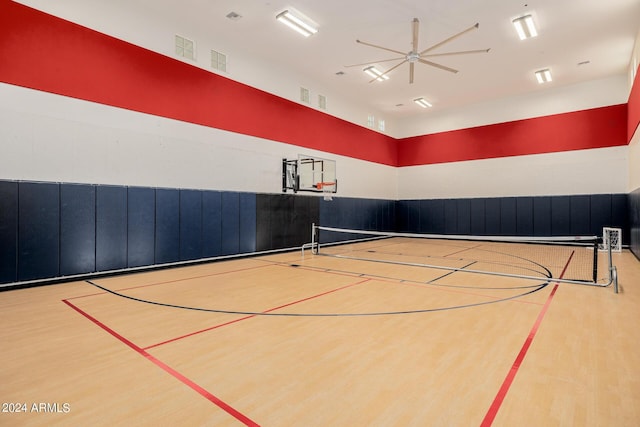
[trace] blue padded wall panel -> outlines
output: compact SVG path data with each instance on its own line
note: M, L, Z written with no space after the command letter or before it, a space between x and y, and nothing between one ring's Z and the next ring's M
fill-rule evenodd
M516 200L516 233L520 236L530 236L534 234L533 199L532 197L518 197Z
M587 235L591 234L590 201L590 197L587 195L578 195L576 196L570 196L570 205L571 225L570 233L573 235Z
M444 234L457 234L458 232L457 220L458 216L457 211L457 204L455 199L443 199L444 206L445 220L445 225Z
M471 199L471 229L470 234L477 235L482 235L486 234L486 220L485 199Z
M159 264L177 262L180 258L180 215L179 190L173 189L156 189L155 235L155 262Z
M466 235L471 234L471 204L470 199L459 199L456 201L457 207L457 229L455 234Z
M516 198L512 197L506 197L501 199L500 204L500 214L501 222L500 227L501 231L500 234L505 235L511 236L517 234L517 205Z
M95 186L91 185L67 184L60 184L61 214L60 221L60 275L73 275L94 272L96 265L96 232L95 211L96 201Z
M180 259L184 261L197 259L202 256L202 192L197 190L180 190Z
M256 193L241 193L239 202L240 206L240 225L239 248L241 253L253 252L256 251Z
M630 218L628 208L628 196L624 194L614 194L612 197L612 221L613 227L620 228L623 230L623 244L629 244L630 240Z
M9 181L0 181L0 283L7 283L16 282L18 277L17 259L18 221L18 183Z
M501 234L501 203L499 198L490 198L485 200L485 231L487 235L495 236Z
M154 188L134 187L128 188L127 215L128 220L127 235L127 267L133 267L146 266L154 264L155 258L155 192Z
M553 236L566 236L571 234L571 209L570 211L571 204L569 196L555 196L551 198L551 216L552 214L551 230Z
M235 192L222 192L221 197L222 224L221 254L226 255L235 254L239 253L239 244L240 234L239 229L240 225L239 216L240 218L239 193Z
M547 237L552 235L552 228L551 226L552 222L551 201L550 197L542 196L544 197L533 197L533 236Z
M608 194L590 195L590 230L589 234L593 234L601 237L603 227L611 227L612 219L612 195Z
M420 201L420 230L414 230L422 233L439 234L445 234L445 204L443 200L439 199L435 199L433 200L424 200Z
M217 191L203 191L202 196L202 221L203 257L214 257L222 254L222 193Z
M59 276L60 247L60 184L48 183L22 182L18 186L19 195L18 204L18 281L25 281Z
M127 191L126 187L111 186L98 186L96 190L96 271L102 271L120 269L127 267Z

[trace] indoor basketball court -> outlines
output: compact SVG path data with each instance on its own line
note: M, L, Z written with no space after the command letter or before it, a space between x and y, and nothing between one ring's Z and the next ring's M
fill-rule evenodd
M534 4L463 2L218 1L98 0L0 0L0 426L380 426L640 426L640 135L640 0L572 0Z

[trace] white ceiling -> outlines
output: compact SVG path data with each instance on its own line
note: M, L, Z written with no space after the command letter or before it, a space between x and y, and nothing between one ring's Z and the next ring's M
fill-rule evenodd
M80 10L90 11L94 21L100 19L101 8L109 8L112 17L114 8L119 8L125 26L129 17L143 12L148 24L188 33L219 41L229 59L229 77L234 78L234 67L247 57L288 70L313 85L330 90L363 107L382 111L391 117L401 117L422 112L411 101L421 96L432 102L437 109L448 109L499 98L521 95L555 86L563 86L627 73L636 35L640 26L640 0L288 0L111 0L108 7L102 1L70 0L23 0L25 4L58 14L83 23L89 15L81 16ZM356 43L356 39L406 52L411 50L411 22L414 17L420 20L419 49L423 50L477 23L479 28L456 39L431 53L490 48L488 53L430 59L460 71L454 74L422 64L416 64L414 83L409 85L409 65L405 64L390 73L388 81L371 83L361 67L346 68L345 65L388 59L398 55ZM305 39L275 20L276 14L288 8L299 10L319 24L319 33ZM539 37L520 42L511 23L512 19L528 12L533 15L539 30ZM544 88L536 82L533 71L550 67L554 80ZM397 62L378 63L378 69L387 70ZM225 17L233 11L243 17L234 21ZM139 21L130 18L130 25L139 25ZM146 28L135 27L137 32L144 33ZM269 92L268 82L260 88Z

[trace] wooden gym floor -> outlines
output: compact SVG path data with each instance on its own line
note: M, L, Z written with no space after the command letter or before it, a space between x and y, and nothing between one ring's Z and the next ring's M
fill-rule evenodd
M620 294L606 288L535 281L314 255L307 251L255 257L9 291L0 293L0 366L1 426L110 426L121 425L152 426L479 426L640 426L640 263L628 250L613 256L619 274ZM416 263L411 244L401 239L388 245L386 256ZM360 244L361 253L377 256L367 249L382 243ZM551 268L558 278L569 257ZM606 276L605 255L600 253L600 277ZM461 260L475 258L470 245ZM449 248L435 253L444 262Z

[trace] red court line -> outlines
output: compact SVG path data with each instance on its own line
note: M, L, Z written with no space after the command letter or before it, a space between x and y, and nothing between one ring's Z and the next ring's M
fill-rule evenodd
M118 333L67 300L61 300L66 304L92 322L147 359L181 382L186 385L229 414L247 426L256 427L260 425L253 421L197 384L174 369L164 363Z
M183 339L189 337L225 326L245 320L258 316L258 314L254 314L220 324L184 335L177 337L158 343L142 348L146 350ZM269 309L260 313L267 313L302 302L316 298L366 282L372 279L366 279L359 282L350 284L322 293L276 307Z
M537 318L522 347L489 409L482 422L480 427L487 427L491 426L506 396L535 336L543 319L560 284L556 283ZM575 252L572 252L559 278L563 277L570 262Z

